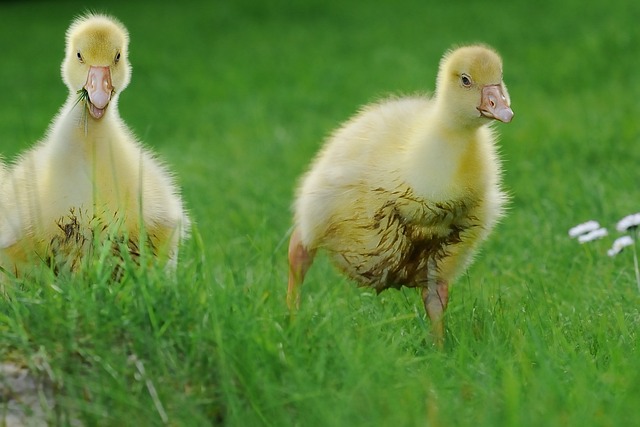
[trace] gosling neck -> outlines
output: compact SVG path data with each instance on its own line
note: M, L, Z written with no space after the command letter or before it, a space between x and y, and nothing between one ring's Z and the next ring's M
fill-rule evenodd
M98 136L108 129L117 117L116 104L116 99L112 99L103 116L99 120L92 117L84 101L80 101L75 97L70 97L67 101L66 105L62 114L62 119L65 123L65 127L71 134L69 136L75 139L83 140L90 136Z
M472 156L476 149L479 138L478 132L481 126L468 124L462 125L441 114L436 110L430 120L414 136L407 158L407 181L417 195L433 201L447 201L463 197L467 190L464 182L458 179L468 156Z

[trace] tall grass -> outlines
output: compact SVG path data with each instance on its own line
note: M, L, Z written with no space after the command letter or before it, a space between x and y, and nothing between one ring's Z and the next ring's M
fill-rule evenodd
M640 364L638 354L639 303L629 252L612 259L605 256L612 238L581 246L565 237L568 227L593 217L608 225L638 209L638 81L640 33L636 20L640 5L605 2L426 2L413 0L360 2L255 2L243 0L181 3L114 1L103 8L121 19L130 30L133 81L120 98L121 116L176 171L197 228L182 253L175 280L168 279L161 268L134 270L116 285L97 266L81 275L54 277L45 273L38 281L16 284L0 302L0 359L22 364L52 383L56 404L50 419L62 425L75 418L88 425L391 425L634 425L640 423ZM452 45L482 41L501 52L516 119L499 127L506 185L513 197L510 211L466 275L453 286L447 318L447 342L442 353L425 344L430 329L417 294L413 290L388 291L378 296L347 281L320 256L303 285L301 312L292 320L285 307L286 247L293 187L327 133L363 104L391 94L433 91L438 59ZM76 2L12 2L0 4L0 48L4 54L0 74L0 152L9 159L39 139L67 94L59 76L65 28L84 7Z

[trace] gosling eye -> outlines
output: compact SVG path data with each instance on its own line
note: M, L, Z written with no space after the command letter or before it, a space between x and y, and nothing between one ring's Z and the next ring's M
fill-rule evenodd
M84 63L84 60L80 51L78 51L77 54L77 59L82 63Z
M115 56L114 61L117 64L118 63L121 57L121 53L119 52L117 52Z
M464 74L462 74L461 77L461 82L464 87L467 88L471 87L472 83L471 79L468 75Z

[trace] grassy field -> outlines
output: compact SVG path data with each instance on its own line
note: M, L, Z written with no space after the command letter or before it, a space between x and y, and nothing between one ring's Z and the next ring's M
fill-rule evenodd
M133 270L122 284L113 285L98 265L78 277L54 279L45 275L41 281L12 289L0 303L0 359L22 365L53 383L56 404L50 421L64 425L73 417L86 425L373 426L612 426L640 424L640 294L635 284L631 251L607 258L606 251L617 234L612 227L620 217L639 210L640 70L640 3L572 0L443 2L413 0L354 2L318 0L301 1L129 2L114 0L101 10L118 16L130 30L133 80L120 99L121 116L176 171L197 229L186 245L174 284L159 269ZM513 197L510 211L473 265L451 290L445 349L438 352L425 343L430 329L417 293L408 289L376 294L357 287L339 275L324 257L319 257L304 286L301 312L291 321L285 306L286 252L292 192L296 182L326 135L361 105L394 93L432 92L439 58L451 46L481 41L501 52L515 116L513 123L499 126L506 185ZM67 95L59 73L65 30L84 2L0 2L0 100L0 153L9 160L39 139ZM611 236L583 246L566 236L571 225L596 218L611 231Z

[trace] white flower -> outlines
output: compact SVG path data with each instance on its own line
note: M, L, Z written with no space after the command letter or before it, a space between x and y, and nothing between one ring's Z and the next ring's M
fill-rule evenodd
M611 258L621 252L624 248L628 246L633 245L634 241L630 236L625 235L615 240L611 248L606 252Z
M597 229L589 232L585 234L579 236L578 239L579 243L584 243L599 239L607 235L608 235L608 231L604 228L599 228Z
M573 238L577 237L586 233L594 231L600 228L600 224L597 221L591 220L584 223L579 224L569 230L569 236Z
M620 232L624 232L632 228L636 227L640 225L640 213L637 213L626 216L620 220L617 224L616 229Z

